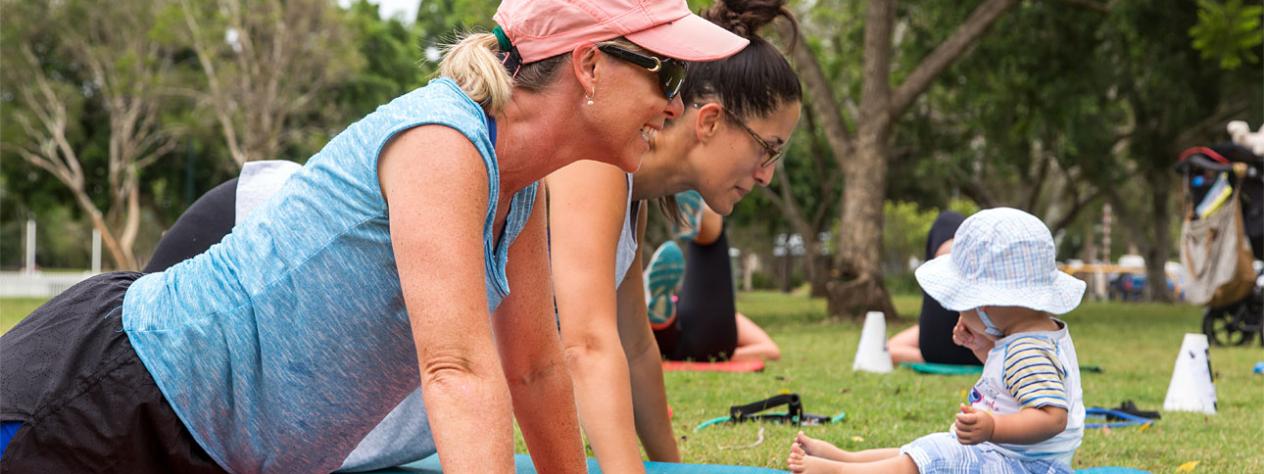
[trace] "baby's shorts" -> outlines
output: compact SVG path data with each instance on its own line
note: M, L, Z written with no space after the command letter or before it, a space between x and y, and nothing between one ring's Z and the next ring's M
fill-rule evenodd
M962 445L951 433L943 432L924 436L900 448L900 453L910 456L917 466L920 473L926 474L931 473L1032 474L1074 474L1069 466L1056 460L1026 460L1008 456L991 443L982 443L974 445Z

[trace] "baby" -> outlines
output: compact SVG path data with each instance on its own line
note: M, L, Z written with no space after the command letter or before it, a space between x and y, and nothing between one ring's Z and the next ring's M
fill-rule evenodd
M969 394L969 405L963 404L949 432L926 435L902 447L849 452L799 433L792 445L787 467L794 473L872 472L877 473L978 473L1071 473L1071 460L1081 441L1085 417L1077 358L1066 324L1050 315L1067 313L1080 304L1086 284L1056 269L1055 247L1049 230L1039 219L1022 211L1000 207L980 212L965 220L956 233L952 253L931 260L917 269L916 278L926 293L948 309L961 312L952 336L957 344L970 348L985 363L983 374Z

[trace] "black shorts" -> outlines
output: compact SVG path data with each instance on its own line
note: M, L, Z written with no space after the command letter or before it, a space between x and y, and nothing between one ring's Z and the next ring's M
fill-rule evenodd
M0 421L20 421L22 425L0 457L0 473L115 472L225 472L199 446L165 400L146 368L137 356L121 326L122 302L128 286L143 274L122 272L98 275L73 286L33 312L0 339Z

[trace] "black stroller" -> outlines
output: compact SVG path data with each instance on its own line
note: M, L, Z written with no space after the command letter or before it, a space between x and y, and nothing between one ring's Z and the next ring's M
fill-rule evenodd
M1211 272L1232 276L1231 281L1200 292L1186 291L1186 296L1191 302L1207 305L1202 322L1203 331L1213 345L1246 345L1257 335L1264 346L1264 291L1261 287L1264 277L1259 260L1264 260L1264 159L1245 148L1231 143L1209 147L1195 147L1183 152L1175 169L1182 174L1186 200L1184 223L1182 227L1182 262L1194 281ZM1214 258L1191 259L1190 254L1207 257L1208 251L1202 246L1205 240L1209 247L1218 234L1227 235L1226 248L1237 249ZM1241 224L1223 225L1201 235L1196 235L1200 225L1211 225L1213 218L1228 223L1235 217L1223 211L1241 209Z

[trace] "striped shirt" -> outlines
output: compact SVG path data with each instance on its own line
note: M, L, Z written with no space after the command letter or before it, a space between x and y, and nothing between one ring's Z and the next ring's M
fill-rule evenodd
M1067 375L1056 357L1057 349L1051 340L1035 336L1020 335L1010 341L1003 364L1003 375L1005 386L1011 396L1024 408L1040 408L1046 406L1052 406L1065 409L1069 409L1064 382Z
M975 409L1001 415L1015 414L1026 408L1056 407L1068 410L1067 424L1062 432L1046 440L1032 444L985 443L1008 456L1028 460L1055 460L1070 465L1073 456L1081 441L1085 417L1077 355L1065 322L1054 319L1060 329L1056 331L1028 332L1014 334L998 340L988 355L983 374L969 395L969 401Z

